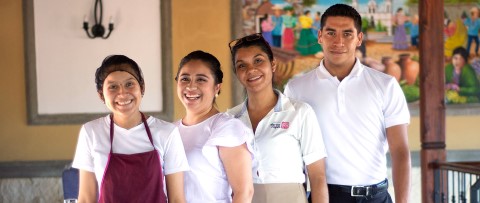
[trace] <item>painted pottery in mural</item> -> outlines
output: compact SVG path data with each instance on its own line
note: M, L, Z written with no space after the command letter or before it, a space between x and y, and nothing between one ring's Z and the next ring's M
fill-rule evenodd
M399 63L401 67L402 71L402 80L405 80L408 85L413 85L415 82L418 76L420 67L418 62L411 59L410 54L401 54L399 57Z
M392 76L398 81L400 81L401 77L402 71L399 65L396 63L394 61L391 57L387 56L382 58L382 62L385 66L385 73Z

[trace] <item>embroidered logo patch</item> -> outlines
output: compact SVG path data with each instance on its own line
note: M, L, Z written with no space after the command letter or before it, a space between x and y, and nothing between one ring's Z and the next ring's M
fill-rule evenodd
M289 127L289 122L278 122L274 123L271 123L270 126L271 128L276 129L280 128L283 129L288 129Z

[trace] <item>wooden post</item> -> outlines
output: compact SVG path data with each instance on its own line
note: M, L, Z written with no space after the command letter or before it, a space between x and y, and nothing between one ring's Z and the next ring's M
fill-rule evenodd
M422 199L423 203L434 203L434 171L431 163L446 160L445 143L445 119L444 83L445 78L444 71L444 37L443 33L444 9L444 5L443 1L435 0L420 0L419 3L419 11L420 41L419 45L420 61L420 117L421 143L421 169Z

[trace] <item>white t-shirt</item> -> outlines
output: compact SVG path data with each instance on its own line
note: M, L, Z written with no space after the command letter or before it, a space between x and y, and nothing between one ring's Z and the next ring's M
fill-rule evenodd
M88 122L81 127L74 159L72 165L72 167L88 171L96 173L95 174L99 190L111 147L110 140L110 115ZM159 154L164 175L190 170L187 161L178 129L171 123L150 116L147 120L147 123L151 132L154 145ZM142 123L130 129L125 129L114 124L113 153L126 154L133 154L151 151L153 148L143 123Z
M314 112L308 104L288 98L278 91L276 91L278 98L277 104L258 124L255 134L255 139L254 148L257 162L252 171L253 177L253 182L257 184L278 183L304 183L305 179L304 168L308 165L327 156L320 129ZM252 130L252 126L247 109L247 99L243 103L226 111L240 120Z
M387 177L386 154L388 150L388 143L386 139L386 128L401 124L408 124L410 119L408 107L403 93L398 83L393 77L362 65L357 58L351 73L340 82L337 77L332 76L323 65L323 60L319 67L305 74L292 79L286 86L285 95L309 103L315 111L323 134L329 157L326 161L326 167L327 183L345 185L367 185L379 183Z
M235 147L246 143L248 149L252 154L253 160L253 148L252 150L253 135L250 130L238 120L223 113L219 113L195 125L187 126L183 125L180 119L175 123L178 127L181 135L185 150L186 155L190 166L190 171L184 173L184 183L186 201L189 203L203 203L208 202L227 203L232 201L231 195L232 190L228 182L226 173L219 155L218 146L229 147Z

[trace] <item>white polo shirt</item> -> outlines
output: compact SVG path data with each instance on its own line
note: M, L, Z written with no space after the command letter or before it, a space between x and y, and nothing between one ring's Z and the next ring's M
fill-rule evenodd
M304 172L305 166L326 157L326 151L324 146L321 132L314 112L308 104L287 98L277 90L278 97L278 101L274 108L260 121L256 129L254 143L256 162L252 170L253 182L257 184L276 183L305 183L305 176ZM252 129L252 125L250 121L247 109L247 99L243 103L226 112L241 120L243 123Z
M363 65L357 59L351 73L340 82L337 77L332 76L323 65L323 60L319 67L305 74L290 80L285 89L285 95L309 103L315 111L323 134L329 157L326 161L327 184L354 185L367 185L379 183L387 177L386 154L388 150L388 144L386 138L386 128L401 124L408 124L410 119L408 107L403 93L397 81L392 77Z

